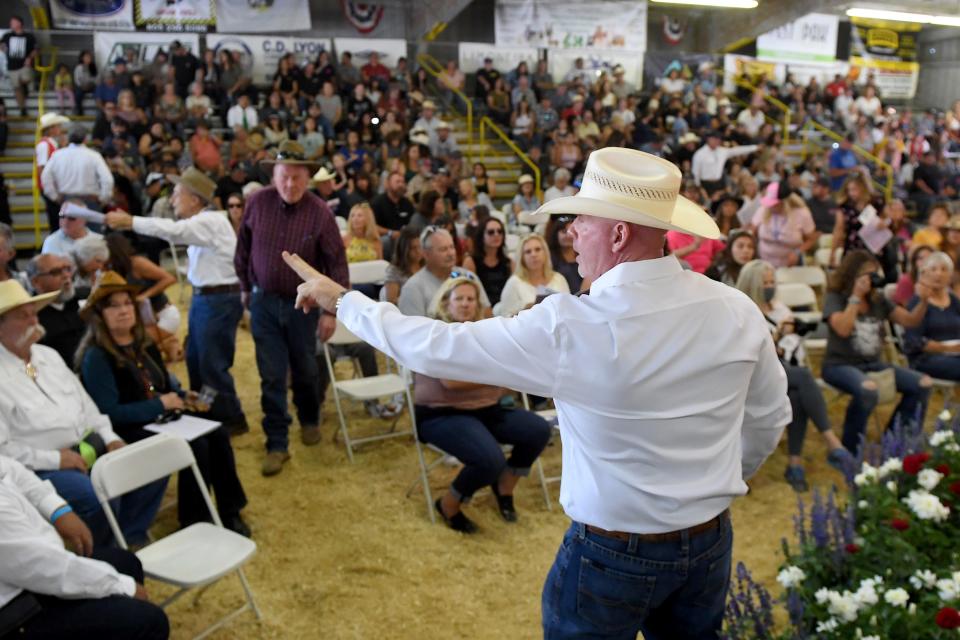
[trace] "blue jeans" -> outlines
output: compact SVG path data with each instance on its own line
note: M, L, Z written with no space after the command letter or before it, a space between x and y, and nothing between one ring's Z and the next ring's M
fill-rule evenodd
M920 381L924 374L913 370L881 362L875 362L859 365L824 365L822 369L823 380L832 386L851 396L847 409L843 428L842 443L853 454L857 453L869 417L878 403L878 391L863 388L863 384L867 379L866 372L880 371L893 367L895 371L896 390L903 395L891 419L890 425L899 416L901 423L904 427L911 425L917 420L922 424L926 411L930 388L921 386Z
M418 420L418 433L421 441L433 444L458 459L465 465L451 485L451 493L461 501L468 501L476 491L497 481L505 467L520 476L529 475L530 467L546 446L551 436L550 425L540 416L526 410L503 410L498 406L477 411L464 411ZM509 460L505 458L500 444L513 444ZM418 414L429 409L418 408Z
M93 488L89 476L78 470L70 470L40 471L36 472L37 476L52 483L60 496L70 504L74 511L90 528L95 544L108 544L112 539L112 535ZM147 532L155 517L161 503L168 479L163 478L113 500L111 504L119 526L128 545L147 543Z
M301 427L319 425L320 412L319 391L319 371L315 355L316 333L319 315L316 309L307 315L294 308L294 299L267 293L255 287L251 301L251 329L255 343L257 367L261 378L261 404L264 415L263 422L267 451L288 451L288 430L292 420L287 408L287 394L288 372L292 375L293 400Z
M911 367L917 371L927 374L935 378L943 380L960 381L960 358L954 356L938 354L924 354L911 362Z
M211 409L210 417L219 421L239 420L243 418L243 411L230 370L234 362L237 328L242 317L243 309L239 293L221 293L208 295L196 295L192 297L188 318L188 333L186 347L186 361L191 389L198 392L203 385L208 385L218 392Z
M545 640L598 638L633 640L641 630L646 640L704 640L717 638L721 628L730 575L733 539L729 516L724 515L717 527L692 535L684 530L676 541L654 543L641 541L635 536L623 541L588 532L584 524L575 522L568 529L545 583L542 596L542 620Z

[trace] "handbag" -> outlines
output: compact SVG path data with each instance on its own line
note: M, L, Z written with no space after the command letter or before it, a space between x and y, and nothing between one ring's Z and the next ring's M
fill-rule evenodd
M885 404L892 403L896 398L897 392L895 378L895 370L892 366L883 370L867 372L866 374L867 378L875 383L877 387L878 399L878 404Z

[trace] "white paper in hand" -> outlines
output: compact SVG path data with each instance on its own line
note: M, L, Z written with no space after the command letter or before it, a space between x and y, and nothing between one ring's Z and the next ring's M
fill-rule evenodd
M61 216L66 217L81 218L90 223L99 224L103 224L105 217L103 213L97 212L72 202L68 202L61 208Z

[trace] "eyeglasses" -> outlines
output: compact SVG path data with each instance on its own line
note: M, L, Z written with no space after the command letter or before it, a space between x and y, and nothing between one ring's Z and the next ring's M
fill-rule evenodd
M472 281L476 281L477 277L474 273L464 270L452 270L449 279L453 279L462 278Z
M229 208L240 208L242 209L244 205L241 203L228 203L227 206Z
M45 276L50 276L59 277L65 275L72 275L75 270L73 266L64 266L57 268L44 272L39 272L35 275L38 277Z
M489 229L485 230L485 235L489 236L498 235L503 235L503 230L499 228L495 228L493 229Z

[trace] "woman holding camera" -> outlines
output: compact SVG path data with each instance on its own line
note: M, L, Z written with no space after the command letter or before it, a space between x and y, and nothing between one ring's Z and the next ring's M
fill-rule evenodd
M165 369L159 350L147 335L135 301L139 288L129 284L117 272L105 271L80 311L81 317L89 323L88 332L78 350L77 361L83 385L102 413L109 417L117 434L129 443L151 436L143 427L164 416L177 417L181 411L210 409L201 405L196 393L182 393L175 378ZM234 456L227 431L222 426L189 442L202 476L215 491L217 508L224 527L249 537L250 531L240 516L240 510L248 503L236 471ZM209 519L208 510L191 471L187 469L180 472L178 483L178 516L182 527Z
M794 416L788 427L788 465L784 475L788 483L799 493L808 489L801 457L807 428L807 421L811 419L828 447L827 463L842 472L850 456L832 430L823 396L802 356L796 358L801 342L797 333L798 323L787 306L776 299L775 271L771 264L761 260L753 260L742 267L736 286L755 302L767 319L771 333L787 377L789 397Z
M829 335L822 370L823 379L829 384L850 395L851 400L847 408L842 439L843 445L852 453L857 453L867 420L879 401L881 392L888 392L893 388L903 396L890 422L899 416L904 427L921 428L932 381L930 377L914 370L882 362L880 358L885 342L887 320L892 321L908 328L919 326L928 310L929 287L922 280L915 285L919 302L911 311L890 302L883 295L884 280L877 257L864 250L853 250L846 254L837 270L831 276L825 300L823 315L829 326Z

